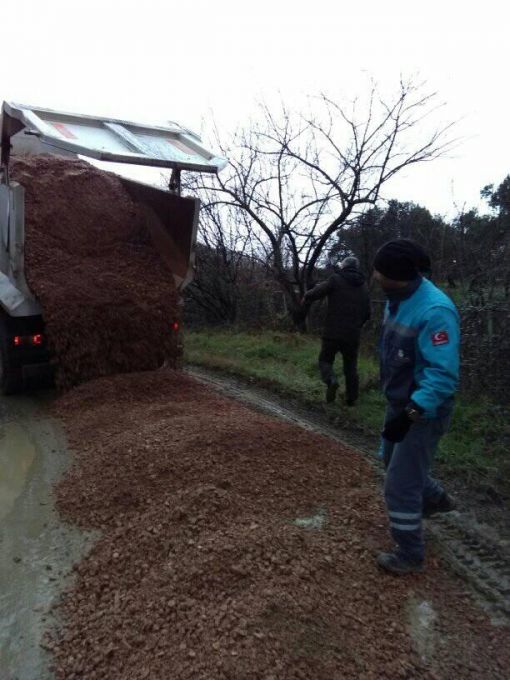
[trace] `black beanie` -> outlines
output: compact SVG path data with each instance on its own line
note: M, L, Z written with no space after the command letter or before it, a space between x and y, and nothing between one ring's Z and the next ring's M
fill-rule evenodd
M374 260L374 269L389 279L397 281L410 281L416 279L420 273L430 273L431 269L431 262L429 257L425 251L420 245L409 239L398 239L387 242L379 249Z

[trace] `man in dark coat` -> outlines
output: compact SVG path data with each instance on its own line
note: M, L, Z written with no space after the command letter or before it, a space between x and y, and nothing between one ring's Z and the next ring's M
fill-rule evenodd
M326 280L307 292L304 297L304 304L307 308L312 302L327 297L328 301L326 318L322 336L322 345L319 357L319 367L322 379L327 386L326 393L326 400L329 404L335 400L338 387L338 380L333 368L335 357L338 352L342 353L346 390L346 403L350 406L354 405L358 397L359 385L357 366L361 328L370 317L370 301L364 275L360 272L358 258L348 256L337 265L333 274Z

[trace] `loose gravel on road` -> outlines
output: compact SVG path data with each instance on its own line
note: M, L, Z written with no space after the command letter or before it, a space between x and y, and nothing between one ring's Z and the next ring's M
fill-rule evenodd
M368 462L358 453L327 438L253 411L177 371L165 370L103 378L76 387L57 401L56 409L66 427L76 460L56 489L57 505L64 518L85 529L99 529L102 535L86 558L76 565L74 583L64 594L59 608L64 628L51 634L45 644L54 652L56 679L253 680L307 680L425 678L507 678L510 665L510 634L507 628L493 626L485 614L475 607L462 582L449 573L431 549L425 574L402 579L379 573L373 559L379 550L390 548L380 490ZM417 644L420 634L409 612L417 603L418 611L433 612L422 624L427 644Z

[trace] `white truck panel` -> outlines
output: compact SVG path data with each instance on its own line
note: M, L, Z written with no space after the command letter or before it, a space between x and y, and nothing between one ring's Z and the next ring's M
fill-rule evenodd
M167 126L154 126L114 119L57 112L50 110L26 105L4 102L3 112L22 125L28 134L38 137L43 144L59 149L101 160L157 167L212 173L216 173L227 165L226 159L217 156L204 147L199 137L185 128L173 123Z
M0 183L0 306L12 316L19 316L36 315L41 313L41 308L29 288L24 275L24 188L13 181L9 186Z

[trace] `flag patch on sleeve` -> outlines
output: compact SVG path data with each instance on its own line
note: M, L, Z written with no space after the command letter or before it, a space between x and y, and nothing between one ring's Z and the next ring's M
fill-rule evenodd
M437 346L447 344L449 343L449 336L447 331L445 330L441 330L443 331L439 331L432 334L432 342L433 346Z

